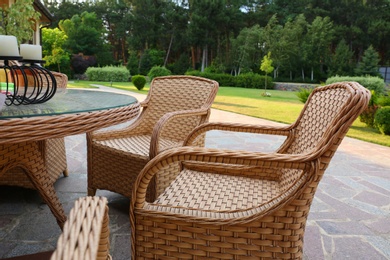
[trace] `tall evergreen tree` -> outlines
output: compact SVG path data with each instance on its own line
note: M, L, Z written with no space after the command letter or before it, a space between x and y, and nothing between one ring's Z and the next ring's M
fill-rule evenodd
M332 57L331 65L329 71L329 76L352 76L353 74L353 70L354 66L352 63L353 53L350 49L348 45L346 43L344 39L342 39L338 44Z
M315 70L322 74L323 71L323 66L328 64L330 55L330 45L332 41L334 36L334 32L333 23L329 17L321 18L323 17L318 17L308 26L308 30L305 38L304 49L304 62L310 66L311 76L310 78L312 82L314 79L314 72Z
M378 51L377 53L371 44L368 49L364 52L362 59L362 61L360 62L354 72L358 75L365 75L378 76L380 75L378 71L379 65L378 67L379 61L380 61Z

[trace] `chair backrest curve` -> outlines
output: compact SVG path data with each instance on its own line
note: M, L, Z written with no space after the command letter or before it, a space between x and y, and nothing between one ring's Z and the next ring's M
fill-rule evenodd
M289 154L306 154L308 160L315 159L319 159L320 164L315 183L312 187L316 187L319 181L322 177L339 145L346 134L350 126L362 111L367 107L370 97L370 92L365 88L355 82L341 82L317 88L312 92L296 122L291 127L292 134L278 152ZM281 189L288 189L292 183L299 178L299 171L293 170L283 170L281 175L282 182Z
M145 125L143 127L151 132L157 121L165 114L171 112L183 110L190 110L203 108L210 109L218 89L218 83L212 80L193 76L167 76L165 77L157 77L152 81L148 95L145 100L147 103L147 107L142 114L142 120Z
M300 115L297 120L293 125L292 130L294 133L292 142L280 152L291 154L300 154L309 153L318 150L325 154L325 149L336 149L348 130L350 126L363 110L367 107L370 97L370 93L366 88L355 82L341 82L325 86L316 88L309 97Z

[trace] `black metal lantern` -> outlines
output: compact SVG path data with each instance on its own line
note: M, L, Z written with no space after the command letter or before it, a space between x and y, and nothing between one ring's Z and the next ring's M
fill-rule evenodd
M46 102L53 97L56 91L57 85L54 75L48 70L41 66L42 61L22 60L23 57L10 57L0 57L1 60L4 60L4 65L0 67L0 72L1 78L5 79L5 81L0 83L0 91L6 95L6 99L5 104L8 105L34 104ZM10 65L11 60L22 61L23 65Z

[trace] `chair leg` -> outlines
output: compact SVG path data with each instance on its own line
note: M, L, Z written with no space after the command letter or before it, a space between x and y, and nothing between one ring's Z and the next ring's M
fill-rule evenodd
M69 175L67 167L63 172L64 177L68 177Z

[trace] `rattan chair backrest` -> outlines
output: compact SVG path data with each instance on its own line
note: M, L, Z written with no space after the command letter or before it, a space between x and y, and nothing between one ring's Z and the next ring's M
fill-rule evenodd
M148 134L152 132L154 126L161 117L170 112L188 110L193 110L203 108L210 109L217 92L218 87L218 83L212 80L191 76L168 76L164 77L157 77L152 81L148 95L145 101L148 104L141 114L143 127L141 127L145 134ZM182 140L186 136L176 136L175 132L187 132L185 131L176 131L178 127L186 127L190 130L199 124L199 117L193 117L175 121L175 123L171 123L164 132L163 136L168 137L174 140Z
M291 138L286 140L285 144L281 148L278 152L290 154L302 154L316 152L310 156L320 158L321 162L321 171L324 172L343 138L347 132L348 128L368 104L370 97L370 92L356 82L340 82L322 87L316 88L309 97L299 117L292 127L293 134ZM294 181L297 175L291 170L283 174L286 183ZM359 92L365 92L361 96Z

